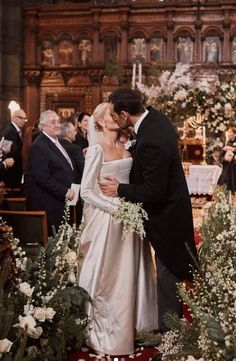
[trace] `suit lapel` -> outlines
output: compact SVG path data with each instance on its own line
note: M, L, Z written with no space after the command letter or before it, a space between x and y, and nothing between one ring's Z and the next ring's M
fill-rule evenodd
M56 154L63 162L66 167L69 168L73 173L73 171L70 165L62 153L57 147L47 136L42 133L41 133L48 145Z

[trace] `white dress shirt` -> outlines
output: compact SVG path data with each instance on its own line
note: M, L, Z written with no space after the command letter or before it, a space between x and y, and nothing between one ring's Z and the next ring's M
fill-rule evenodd
M147 109L145 111L138 120L135 124L134 127L134 131L136 135L138 132L138 130L143 120L149 112Z

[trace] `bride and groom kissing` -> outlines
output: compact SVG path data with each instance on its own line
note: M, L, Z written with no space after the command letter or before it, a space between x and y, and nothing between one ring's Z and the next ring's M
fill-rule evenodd
M133 353L135 332L144 330L165 332L167 329L163 321L163 314L172 309L182 317L182 306L178 298L176 284L185 280L191 280L191 265L193 261L191 254L197 258L197 254L194 241L193 225L191 204L186 182L179 155L176 132L169 119L163 114L151 107L145 109L138 94L133 89L116 89L109 97L108 103L102 103L96 108L92 118L95 128L99 128L102 134L97 143L89 147L86 154L85 168L81 185L81 197L85 200L84 211L85 226L81 239L80 250L83 256L79 279L80 286L87 290L92 299L86 310L91 319L90 327L86 330L85 343L98 354L115 355L124 355ZM142 240L135 234L128 233L122 238L122 224L116 222L113 217L118 207L120 198L136 203L141 203L148 214L148 219L145 224L147 239ZM124 130L132 126L137 137L133 159L119 138L120 129ZM150 245L151 244L155 252L156 267L154 268Z

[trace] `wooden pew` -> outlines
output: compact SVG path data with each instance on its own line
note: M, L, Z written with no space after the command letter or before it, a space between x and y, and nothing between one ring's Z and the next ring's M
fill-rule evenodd
M25 211L26 209L26 197L5 197L3 200L2 204L2 208L3 210L16 211Z
M45 246L48 241L47 220L45 211L16 211L0 210L0 215L7 224L13 227L13 232L15 237L19 239L22 247L28 254L35 254L40 246Z

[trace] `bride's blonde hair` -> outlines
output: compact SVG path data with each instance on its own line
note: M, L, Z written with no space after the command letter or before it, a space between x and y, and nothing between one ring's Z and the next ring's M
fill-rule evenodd
M102 102L96 107L92 115L93 115L95 128L98 131L102 131L103 128L102 127L99 123L100 119L101 121L103 117L108 106L108 103L106 102Z

